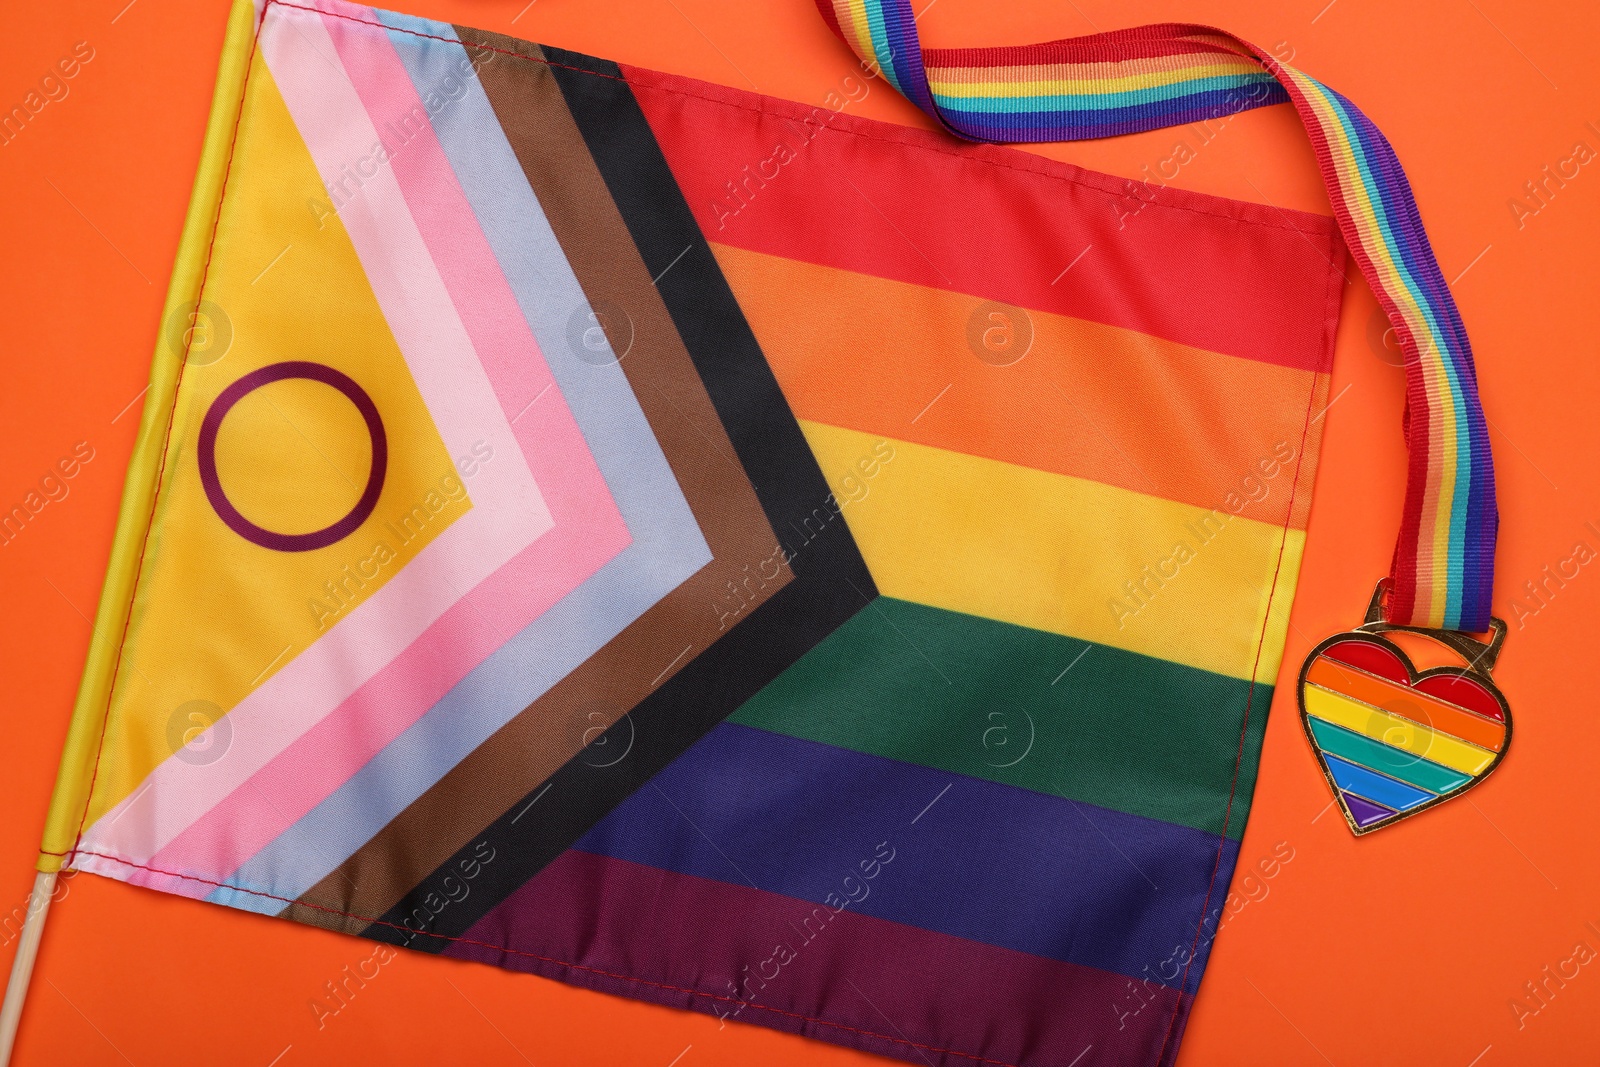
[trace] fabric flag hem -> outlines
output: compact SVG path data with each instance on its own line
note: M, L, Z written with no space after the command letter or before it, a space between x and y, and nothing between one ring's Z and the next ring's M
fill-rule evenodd
M69 866L160 888L163 879L203 883L381 926L392 924L192 874L162 870L104 852L81 850L81 810L87 805L104 739L104 710L121 655L120 642L111 648L103 634L122 633L131 612L142 556L170 444L172 412L187 352L169 346L170 329L157 349L151 386L119 519L114 554L96 624L96 639L75 712L38 867L47 871ZM203 292L245 90L259 14L251 0L236 0L202 159L167 306L166 321L197 306ZM715 1002L733 999L716 993L663 983L461 937L429 933L425 935L533 960L516 966L589 987L715 1014ZM769 1025L869 1051L909 1057L932 1054L945 1063L976 1062L1011 1067L1008 1061L857 1028L810 1015L738 1000L772 1017L761 1020ZM1163 206L1326 237L1336 256L1342 250L1330 219L1306 214L1302 221L1243 202L1173 190L1160 190ZM1299 556L1288 551L1289 525L1286 520L1278 546L1272 581L1256 625L1255 655L1271 659L1280 646L1288 608L1278 609L1279 578L1286 566L1291 591ZM974 154L984 163L1032 170L1115 194L1127 183L1115 178L1002 148ZM1252 706L1259 699L1254 682L1240 717L1239 754L1227 800L1231 813L1238 785L1244 781L1246 802L1253 780L1240 771L1255 764L1249 749ZM1182 991L1175 1002L1156 1061L1166 1063L1175 1056L1193 992ZM1207 938L1206 923L1223 869L1220 854L1195 931L1196 948ZM1315 450L1309 438L1302 438L1290 493L1302 492L1300 481L1308 449L1315 464ZM901 143L936 151L937 135L908 128ZM1338 274L1329 278L1329 334L1338 310ZM1308 396L1307 427L1318 396L1326 396L1326 376L1319 375ZM641 85L654 75L625 67L629 84ZM656 83L659 91L678 91Z
M89 799L102 748L106 715L122 645L107 635L124 633L131 614L140 566L154 516L155 497L163 474L178 388L192 338L206 312L201 300L240 120L260 16L251 0L237 0L230 14L213 99L192 194L161 320L163 327L153 356L151 377L119 509L110 558L80 687L75 700L36 869L46 873L65 868L84 829Z

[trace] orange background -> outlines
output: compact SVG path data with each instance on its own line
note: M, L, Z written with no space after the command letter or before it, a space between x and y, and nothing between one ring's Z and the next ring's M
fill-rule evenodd
M1573 6L1535 12L1510 0L1230 0L1229 4L1144 0L936 0L920 23L929 45L1015 44L1165 20L1204 21L1293 53L1293 63L1355 99L1397 145L1473 338L1499 471L1503 520L1496 608L1513 626L1497 675L1518 716L1516 747L1487 784L1443 809L1358 842L1340 822L1305 745L1288 684L1278 690L1239 874L1286 844L1294 859L1235 891L1247 900L1218 941L1180 1060L1183 1066L1398 1063L1458 1067L1594 1062L1600 1053L1600 956L1563 980L1546 979L1582 942L1600 954L1600 867L1594 761L1600 738L1589 669L1600 608L1600 562L1536 603L1521 590L1583 542L1600 551L1600 473L1597 469L1600 163L1591 163L1518 216L1509 203L1583 142L1600 151L1600 14ZM0 964L9 965L66 722L86 649L163 299L202 139L227 11L224 2L91 0L7 5L0 19L0 112L9 111L81 40L95 49L62 100L49 103L0 153L0 428L0 510L8 510L82 440L95 456L13 542L0 547L0 669L8 708L0 847ZM53 911L18 1048L17 1064L266 1064L431 1063L846 1067L887 1061L751 1026L619 999L478 965L401 953L320 1026L310 1003L374 952L370 943L80 875ZM855 64L805 0L409 0L408 11L819 105ZM1375 303L1358 279L1347 290L1322 464L1285 660L1288 680L1315 639L1357 623L1390 552L1401 499L1401 373L1372 330ZM1172 184L1280 206L1328 211L1309 149L1291 110L1275 107L1233 119ZM1042 153L1135 178L1194 134L1182 128L1094 144L1044 146ZM879 82L855 113L923 126L921 115Z

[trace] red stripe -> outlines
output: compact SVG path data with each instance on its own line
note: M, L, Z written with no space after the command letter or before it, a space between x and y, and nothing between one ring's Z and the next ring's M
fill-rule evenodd
M863 119L629 67L623 67L685 196L708 238L740 247L1128 328L1196 347L1303 369L1327 369L1328 272L1343 266L1331 219L1104 176L1005 147L965 144L945 135ZM862 81L884 92L883 82Z
M1391 574L1391 589L1385 606L1386 618L1395 623L1409 623L1416 615L1420 581L1419 556L1423 510L1430 460L1433 450L1429 440L1431 416L1422 375L1409 373L1402 427L1409 459L1401 527L1398 535ZM1385 297L1379 302L1390 303Z
M1406 686L1411 685L1411 679L1404 664L1393 651L1372 641L1360 639L1340 642L1324 649L1322 656Z
M1186 1015L1191 999L1170 988L1087 967L1066 964L741 886L697 878L572 850L566 853L466 932L471 941L516 946L516 954L459 942L446 952L606 991L789 1031L868 1051L937 1065L1072 1063L1081 1066L1156 1062L1167 1021L1176 1010ZM893 858L867 880L854 870L839 870L840 892L870 893L874 881L895 878ZM1007 1004L1007 1025L995 1027L991 1008ZM1063 1010L1061 1005L1088 1005L1086 1010Z
M840 39L844 41L844 35L833 6L832 0L816 0L816 5L824 21Z
M1424 493L1427 483L1430 452L1428 400L1421 376L1411 370L1416 358L1415 341L1401 340L1408 350L1407 387L1403 426L1408 458L1408 470L1401 525L1391 565L1391 589L1385 605L1385 618L1395 623L1410 622L1415 615L1419 583L1418 554ZM1271 73L1283 84L1311 139L1337 221L1343 233L1356 233L1355 225L1321 120L1295 81L1285 75L1283 67L1269 54L1250 46ZM1377 271L1363 247L1348 246L1364 277L1377 278ZM1391 321L1398 317L1397 307L1382 286L1374 284L1371 289Z
M1157 24L1029 45L1010 46L923 48L925 68L960 66L1006 66L1092 62L1137 62L1141 59L1221 53L1239 55L1237 51L1216 44L1188 39L1185 35L1199 33L1221 36L1220 32L1186 24Z

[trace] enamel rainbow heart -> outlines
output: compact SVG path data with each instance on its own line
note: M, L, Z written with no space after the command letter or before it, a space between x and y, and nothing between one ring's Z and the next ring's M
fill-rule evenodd
M1403 649L1376 633L1353 631L1326 640L1308 657L1300 677L1299 695L1303 727L1352 832L1366 834L1448 800L1473 787L1498 765L1510 742L1511 722L1508 704L1488 675L1468 667L1443 666L1417 671Z

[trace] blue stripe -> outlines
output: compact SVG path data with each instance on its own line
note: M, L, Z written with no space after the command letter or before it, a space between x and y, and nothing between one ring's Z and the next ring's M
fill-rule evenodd
M896 73L896 82L905 96L924 111L932 110L932 101L920 49L920 42L915 25L915 17L909 0L878 0L867 5L869 9L875 9L887 43Z
M1449 351L1447 340L1436 319L1433 302L1423 294L1414 275L1414 263L1395 239L1391 227L1385 194L1373 176L1366 143L1351 117L1351 112L1360 113L1344 97L1313 79L1308 79L1320 90L1344 133L1381 237L1403 283L1423 315L1434 345L1443 355ZM1444 363L1451 378L1453 391L1459 388L1454 381L1454 369L1446 357Z
M1478 597L1474 586L1483 581L1476 566L1467 567L1467 530L1482 528L1482 474L1474 461L1482 445L1482 414L1461 382L1470 374L1470 346L1458 311L1418 216L1409 183L1392 148L1369 118L1355 110L1354 116L1372 145L1379 176L1389 187L1389 213L1394 215L1398 233L1405 239L1408 259L1414 261L1413 272L1426 290L1445 339L1442 356L1450 368L1450 380L1457 383L1449 398L1456 411L1456 487L1450 501L1450 555L1446 572L1445 629L1470 629L1462 624L1467 613L1466 597ZM1484 616L1472 629L1483 630L1489 624ZM1474 493L1478 499L1478 509L1474 510Z
M901 94L909 98L904 72L895 61L897 52L887 34L881 4L870 2L863 5L866 13L868 36L873 48L878 68Z
M1053 959L1176 984L1179 971L1162 965L1193 944L1221 849L1219 887L1228 883L1238 846L1213 834L1028 790L725 722L621 804L574 846L584 851L823 904L861 896L848 906L864 914ZM859 866L882 848L893 849L894 860L867 880ZM1203 968L1205 944L1189 972L1191 992Z
M1457 487L1451 496L1450 527L1445 574L1447 598L1443 626L1453 629L1461 627L1464 610L1463 597L1470 584L1465 572L1468 511L1474 485L1482 478L1472 461L1481 411L1472 411L1461 378L1472 373L1465 360L1470 348L1454 304L1420 222L1409 184L1390 145L1372 122L1344 97L1329 90L1352 124L1359 130L1364 153L1375 171L1375 181L1381 181L1390 191L1383 206L1385 220L1405 241L1396 251L1405 256L1406 272L1427 295L1431 327L1435 331L1451 388L1448 399L1457 418Z
M1466 544L1468 529L1482 529L1483 474L1473 460L1488 447L1481 411L1461 384L1471 378L1470 347L1454 301L1441 274L1418 215L1410 186L1390 145L1368 118L1346 101L1344 102L1369 147L1378 177L1391 191L1385 206L1396 232L1403 237L1409 266L1428 295L1444 338L1443 358L1448 362L1450 379L1458 384L1450 399L1458 418L1458 486L1451 500L1449 553L1446 572L1447 603L1444 624L1445 628L1482 630L1487 627L1487 610L1479 612L1473 627L1462 626L1469 615L1464 599L1482 600L1478 587L1483 579L1475 559L1469 568Z
M1044 111L1027 114L993 113L955 108L940 107L941 114L956 124L969 123L974 131L983 130L996 134L995 139L1015 139L1018 132L1047 133L1052 137L1068 140L1109 135L1113 130L1160 128L1185 122L1224 117L1257 107L1283 102L1288 99L1286 92L1277 83L1257 82L1263 91L1258 95L1232 89L1194 94L1151 104L1106 109L1089 113L1074 111Z
M1257 73L1207 77L1139 90L1101 93L1060 93L1023 96L978 96L934 93L941 107L992 114L1053 112L1058 113L1090 112L1148 105L1184 97L1266 83L1276 83L1269 74Z
M1326 753L1340 757L1370 770L1377 771L1426 791L1441 793L1457 788L1471 780L1470 776L1321 719L1310 717L1308 721L1316 740Z
M1435 798L1436 794L1424 791L1372 772L1324 752L1324 757L1335 782L1339 787L1396 810L1403 811Z
M231 875L227 880L285 898L298 897L341 863L477 747L712 558L711 551L624 373L615 359L593 364L581 360L567 340L569 313L587 306L585 296L476 78L462 74L468 57L462 46L402 32L420 21L379 11L420 96L450 101L430 118L435 132L608 486L634 540L598 572L476 666L435 705L352 777ZM277 912L280 901L219 886L208 899L249 910ZM449 26L430 22L424 27L436 36L453 35Z
M1383 240L1398 269L1398 275L1420 310L1438 351L1448 384L1444 401L1453 407L1458 428L1455 442L1457 483L1451 499L1450 525L1444 567L1447 598L1444 625L1452 629L1460 624L1465 529L1465 505L1470 494L1473 473L1470 452L1470 427L1454 347L1440 324L1435 302L1423 293L1422 267L1438 268L1430 252L1421 258L1395 240L1390 215L1390 203L1374 177L1371 156L1376 146L1386 144L1377 130L1346 98L1312 79L1313 83L1323 94L1344 131ZM1373 138L1371 149L1354 116L1359 116L1360 124ZM1420 530L1420 537L1431 537L1432 530ZM1405 192L1396 188L1395 196Z

